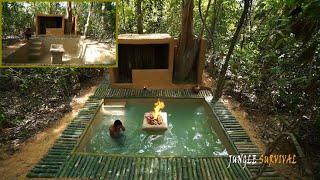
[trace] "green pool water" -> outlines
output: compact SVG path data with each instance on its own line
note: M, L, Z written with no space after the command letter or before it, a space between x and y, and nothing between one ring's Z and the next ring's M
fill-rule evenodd
M76 152L102 153L113 154L121 154L160 155L193 156L228 155L226 149L222 144L214 130L212 116L209 111L211 110L203 99L176 99L172 98L164 99L160 99L165 102L165 107L162 111L168 113L168 130L163 133L152 133L143 131L142 126L144 113L152 110L153 106L157 99L121 99L112 101L126 102L125 108L106 108L102 107L96 115L78 146ZM109 132L109 127L116 119L120 119L127 130L122 132L121 137L116 139L110 137Z

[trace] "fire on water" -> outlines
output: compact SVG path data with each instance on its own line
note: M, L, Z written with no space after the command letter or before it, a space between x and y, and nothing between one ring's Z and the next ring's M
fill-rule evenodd
M162 124L162 119L160 115L161 109L163 109L165 106L164 102L162 101L158 98L158 100L154 105L154 110L150 112L148 116L146 116L147 119L149 124L155 125L158 124L158 125Z

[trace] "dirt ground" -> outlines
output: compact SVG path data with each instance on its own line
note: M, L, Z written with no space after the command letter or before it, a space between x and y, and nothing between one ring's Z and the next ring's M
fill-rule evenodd
M8 56L10 54L18 49L22 46L26 44L26 41L19 41L17 42L12 44L4 45L3 43L2 48L2 58L4 58Z
M13 155L7 154L3 147L0 150L0 179L6 180L27 179L26 175L41 159L48 151L53 145L56 140L74 117L75 117L81 108L90 96L95 92L96 86L83 90L78 97L74 98L71 104L73 108L71 112L67 113L63 118L55 122L51 127L44 131L38 134L25 142L18 147L18 151Z

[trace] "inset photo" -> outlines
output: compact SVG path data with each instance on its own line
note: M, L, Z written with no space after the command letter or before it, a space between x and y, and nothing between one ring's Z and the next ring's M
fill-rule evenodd
M51 66L66 67L117 67L116 44L117 33L116 18L116 2L107 1L89 2L32 2L2 2L2 66L8 67L13 66L28 67L32 66L41 67Z

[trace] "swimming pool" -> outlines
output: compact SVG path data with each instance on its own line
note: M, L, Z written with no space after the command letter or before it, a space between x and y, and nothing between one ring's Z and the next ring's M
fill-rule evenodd
M158 99L152 98L110 99L104 100L107 102L125 104L125 107L105 107L101 106L98 112L91 122L74 152L83 153L115 154L128 155L146 155L169 156L203 156L226 155L228 154L227 150L221 140L225 141L222 135L216 133L219 128L215 121L212 111L204 98L195 99L164 98L165 107L161 112L167 112L168 116L168 130L162 133L157 132L147 132L142 130L142 125L144 113L153 109L153 104ZM109 127L117 119L121 120L126 129L119 138L115 139L110 137L109 132Z

